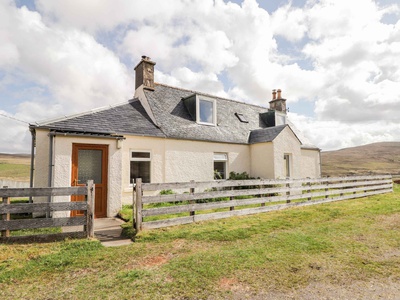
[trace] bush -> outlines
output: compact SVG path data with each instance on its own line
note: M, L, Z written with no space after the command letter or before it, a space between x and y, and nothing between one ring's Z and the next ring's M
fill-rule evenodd
M246 172L238 173L233 171L231 172L230 172L229 176L229 180L242 180L255 179L254 177L250 177L250 175Z

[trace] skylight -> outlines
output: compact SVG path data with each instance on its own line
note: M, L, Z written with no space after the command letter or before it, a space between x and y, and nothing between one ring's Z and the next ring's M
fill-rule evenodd
M235 113L236 117L241 121L239 122L248 123L248 122L247 120L242 113Z

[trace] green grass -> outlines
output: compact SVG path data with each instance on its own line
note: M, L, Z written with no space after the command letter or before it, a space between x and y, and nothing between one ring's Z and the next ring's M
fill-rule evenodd
M8 178L16 180L28 180L30 175L30 165L0 162L0 178Z
M250 299L254 296L273 291L283 293L302 289L311 284L332 284L342 287L355 282L385 284L389 279L398 283L400 278L400 189L397 185L394 193L360 199L292 209L243 217L238 217L142 232L135 237L135 243L124 247L104 248L97 240L73 240L44 244L12 245L0 245L0 294L6 299L87 299L228 299L237 296Z

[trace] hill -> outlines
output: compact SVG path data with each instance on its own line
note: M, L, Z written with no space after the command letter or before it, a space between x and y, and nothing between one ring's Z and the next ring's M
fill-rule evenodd
M322 163L321 167L323 176L336 176L353 175L376 174L389 174L396 175L400 174L400 142L382 142L380 143L376 143L333 151L321 152L321 159Z
M10 179L14 180L27 181L29 180L30 164L30 154L8 154L0 153L0 179Z

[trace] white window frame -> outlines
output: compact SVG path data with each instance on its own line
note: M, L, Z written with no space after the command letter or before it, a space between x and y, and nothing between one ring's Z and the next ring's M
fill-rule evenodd
M140 150L130 149L129 154L130 154L130 158L129 162L134 161L149 161L150 163L150 169L149 173L150 181L151 183L152 167L152 162L151 164L152 156L152 152L149 150ZM132 155L134 152L143 153L149 153L149 158L133 158ZM133 184L131 181L130 175L131 169L130 162L129 164L129 185L132 186Z
M287 118L286 114L277 112L276 110L275 112L275 126L283 125L287 124Z
M214 167L214 163L217 162L224 162L225 164L225 168L224 172L225 178L220 179L223 180L228 179L228 153L216 152L215 152L213 156L213 175L214 173L215 171ZM214 179L214 180L218 180L214 178L215 177L213 176Z
M216 100L208 97L197 95L196 96L196 122L199 124L212 126L216 126L217 122L217 113ZM213 122L202 122L200 119L200 101L207 101L212 103L213 105Z

